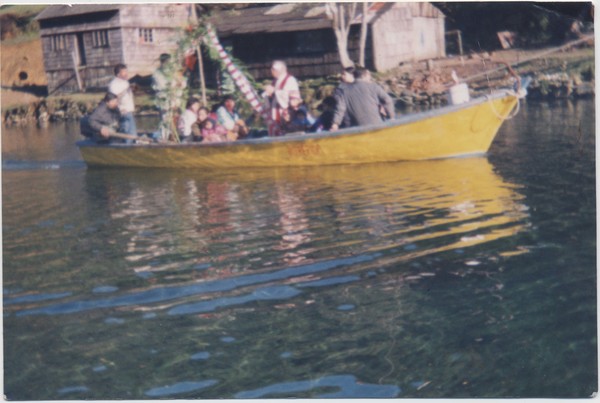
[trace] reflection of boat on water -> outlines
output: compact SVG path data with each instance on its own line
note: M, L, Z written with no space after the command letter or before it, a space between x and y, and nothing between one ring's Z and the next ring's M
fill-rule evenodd
M294 174L300 183L314 182L333 188L336 209L352 216L348 218L348 231L354 231L355 219L366 220L377 240L368 250L395 248L400 244L408 246L402 254L393 256L392 259L410 259L423 255L468 247L512 236L524 228L528 208L519 201L523 198L516 190L516 186L506 182L493 171L493 167L486 158L444 159L443 160L350 166L328 167L317 170L309 168L297 170ZM366 240L359 237L355 242L360 244ZM412 245L420 245L413 249Z
M129 216L124 232L131 236L132 248L127 255L146 256L135 264L135 271L161 271L169 269L167 265L152 265L155 253L165 253L174 244L203 264L217 264L220 272L225 268L246 271L260 270L265 257L258 251L264 248L270 250L271 267L286 266L330 256L352 256L357 253L382 251L385 260L404 261L441 252L462 249L510 237L525 228L528 214L516 187L497 175L486 158L461 158L430 161L352 165L214 171L208 176L205 171L157 170L153 171L127 170L114 175L111 170L89 170L87 175L117 184L124 180L136 184L136 201L153 200L152 205L143 202L138 211L121 210L132 203L120 203L113 207ZM153 230L153 253L143 251L149 239L137 235L146 232L144 221L137 218L141 213L147 217L161 217L167 210L178 213L167 221L168 230ZM240 267L240 255L256 263L248 267Z
M486 153L502 123L517 104L518 98L512 91L505 90L459 105L451 105L435 110L405 116L377 125L313 134L294 134L286 136L243 140L229 143L141 144L130 145L122 144L99 145L88 141L77 142L83 158L89 166L196 168L259 167L282 166L310 166L436 159L470 155L478 155Z
M107 198L114 232L119 234L117 243L109 247L114 265L120 272L120 260L125 258L128 269L145 279L152 277L155 285L130 291L122 296L60 303L46 302L20 310L19 315L68 313L99 308L126 307L147 311L167 310L171 314L203 313L260 300L286 300L310 288L325 287L362 278L360 274L383 268L412 274L407 264L420 263L448 252L459 252L463 260L515 251L515 243L509 240L527 226L528 212L516 187L499 177L485 157L431 161L359 165L218 171L209 176L204 171L156 170L151 175L142 170L94 170L85 173L94 199L98 198L99 184L117 194L116 190L128 189L131 182L137 186L128 198ZM99 211L92 211L95 219Z

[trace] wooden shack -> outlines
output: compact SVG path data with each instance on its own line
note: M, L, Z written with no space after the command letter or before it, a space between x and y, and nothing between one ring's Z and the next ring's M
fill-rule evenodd
M174 49L178 30L195 18L190 4L166 4L105 4L53 5L46 8L36 17L39 23L49 93L77 91L81 88L105 88L114 75L114 66L119 63L127 64L131 76L151 74L158 65L158 58L161 53L170 52Z
M291 73L299 77L313 77L336 73L340 70L340 61L337 50L337 44L331 21L327 16L324 3L289 3L251 7L239 10L221 11L213 20L223 44L231 47L234 56L244 62L250 73L257 79L270 78L270 62L277 58L286 62ZM368 30L365 60L366 67L376 71L388 70L403 62L445 57L445 18L442 12L430 3L416 2L408 3L404 2L390 3L380 2L371 4L367 14ZM352 60L358 61L361 15L359 5L356 17L350 30L348 50Z

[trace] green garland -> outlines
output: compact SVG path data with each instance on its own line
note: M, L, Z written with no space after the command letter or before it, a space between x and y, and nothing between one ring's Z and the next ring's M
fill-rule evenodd
M208 23L206 16L199 19L196 25L191 24L184 28L178 31L178 38L176 48L170 53L171 59L163 66L162 73L165 77L168 84L166 89L156 98L155 102L157 107L166 112L161 125L167 136L172 135L178 142L177 130L174 126L173 117L173 110L183 106L190 95L192 89L187 86L183 77L181 64L184 59L186 51L190 49L194 49L204 43L210 60L219 64L221 70L229 74L216 49L209 45L209 41L203 39L208 36L206 26ZM239 70L244 74L252 86L256 86L254 79L248 73L247 67L238 59L231 56L231 51L227 49L231 59ZM247 102L244 96L238 96L238 101Z

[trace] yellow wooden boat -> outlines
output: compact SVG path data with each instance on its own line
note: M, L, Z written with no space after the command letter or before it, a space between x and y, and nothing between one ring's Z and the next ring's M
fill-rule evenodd
M285 136L240 140L234 142L205 144L199 143L158 144L96 144L90 141L82 141L77 143L84 161L90 166L185 168L273 167L278 166L309 166L437 159L486 154L503 121L509 117L519 102L519 96L512 90L501 90L459 105L450 105L434 110L404 116L376 125L346 129L333 132L289 134Z

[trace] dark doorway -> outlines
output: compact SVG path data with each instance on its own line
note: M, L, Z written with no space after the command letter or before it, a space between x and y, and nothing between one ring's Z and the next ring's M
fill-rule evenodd
M86 59L86 55L84 42L83 33L77 33L76 36L79 66L84 66L87 64Z

